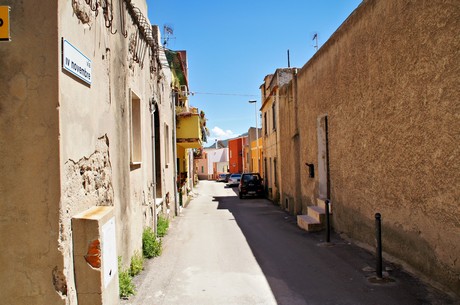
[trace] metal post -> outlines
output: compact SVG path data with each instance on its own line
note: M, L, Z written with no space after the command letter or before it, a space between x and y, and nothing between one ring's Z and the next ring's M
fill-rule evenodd
M382 278L382 250L381 229L381 214L376 212L375 216L376 234L376 239L377 243L376 252L377 257L376 268L377 278Z
M327 199L325 200L325 204L326 222L326 242L329 243L330 241L330 218L329 199Z
M250 100L249 103L253 103L255 107L255 121L256 127L255 125L256 131L256 152L257 168L257 172L261 173L260 167L260 163L259 159L260 155L259 150L259 142L258 129L257 110L257 101L255 100ZM252 171L256 171L253 167Z

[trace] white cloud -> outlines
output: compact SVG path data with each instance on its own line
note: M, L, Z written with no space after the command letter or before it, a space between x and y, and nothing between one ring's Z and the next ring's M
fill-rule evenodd
M211 136L220 140L223 140L234 137L236 136L233 131L229 130L224 130L216 126L217 127L212 128L212 132Z

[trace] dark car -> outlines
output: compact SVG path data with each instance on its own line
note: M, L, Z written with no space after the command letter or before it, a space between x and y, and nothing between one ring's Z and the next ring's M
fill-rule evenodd
M239 198L241 199L246 196L252 196L263 197L264 192L264 188L262 183L262 179L259 173L243 173L241 177L239 187L238 185L239 194Z

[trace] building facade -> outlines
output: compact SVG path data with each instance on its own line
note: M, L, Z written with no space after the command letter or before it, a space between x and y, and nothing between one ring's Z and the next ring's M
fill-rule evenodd
M460 34L459 18L460 10L448 1L423 2L419 1L389 1L367 0L362 3L318 51L294 76L293 81L279 90L288 99L281 104L280 119L288 124L282 124L281 178L283 182L281 201L287 201L291 212L306 214L309 206L317 205L318 199L331 199L334 229L372 247L374 243L376 213L381 213L383 224L383 247L385 254L403 263L407 268L443 285L455 293L460 294L460 265L457 258L460 251L459 205L460 191L459 153L457 142L460 125L458 118L460 98L458 64L459 39L452 39Z
M175 119L174 134L173 140L175 143L175 153L176 159L174 163L177 180L176 178L180 206L185 206L190 199L189 195L198 181L198 176L195 171L194 156L194 149L201 149L203 142L207 142L208 130L207 132L205 114L197 108L190 106L188 97L190 93L188 81L187 55L186 51L179 51L165 50L166 56L173 75L172 80L172 85L173 94Z
M264 83L260 86L262 105L261 109L262 119L262 136L264 145L263 150L262 168L264 173L264 181L267 197L278 204L280 203L280 197L282 181L279 179L281 166L279 162L280 150L280 135L279 130L280 122L279 118L280 98L282 98L279 92L280 88L291 81L294 69L288 67L283 69L277 69L274 74L268 75L264 78Z
M262 144L261 129L256 130L256 127L250 127L248 131L248 151L246 169L250 172L259 172L260 165L262 152ZM256 114L257 116L257 111Z
M231 139L228 140L229 164L229 173L242 173L244 170L246 162L246 154L245 149L247 145L247 134L246 136L242 136Z
M0 261L4 266L0 276L3 303L10 304L95 304L102 302L115 305L118 301L117 256L121 257L122 265L127 266L135 251L142 251L142 232L145 227L154 227L158 213L176 213L174 198L176 191L172 134L175 120L171 87L172 76L160 44L159 30L148 22L145 0L133 1L113 1L30 2L4 1L11 9L11 41L2 43L0 50L2 61L0 80L3 85L0 99L1 133L0 164L4 177L1 182L0 241L3 246ZM90 250L99 254L88 268ZM94 285L85 285L85 281L96 281ZM98 222L94 228L88 224Z

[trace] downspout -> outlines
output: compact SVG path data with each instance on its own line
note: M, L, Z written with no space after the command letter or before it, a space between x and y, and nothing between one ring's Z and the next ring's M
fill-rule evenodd
M151 127L152 137L151 135L152 143L152 168L153 188L153 192L154 214L154 218L153 222L154 230L155 234L157 231L157 215L156 194L156 190L157 186L156 179L156 151L155 126L154 117L156 109L156 102L154 98L152 98L151 101L150 105L151 117Z
M177 185L177 156L176 129L176 104L174 90L170 93L172 94L173 110L173 142L172 144L173 148L174 178L174 192L175 212L175 216L179 216L179 211L177 193L178 192Z

